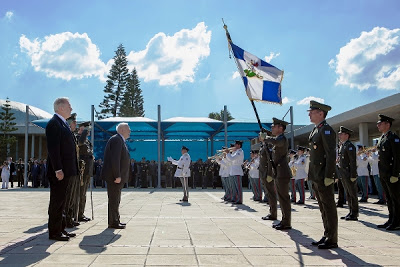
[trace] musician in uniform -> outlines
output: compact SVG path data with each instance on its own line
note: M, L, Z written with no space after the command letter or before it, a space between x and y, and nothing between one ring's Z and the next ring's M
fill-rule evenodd
M189 193L188 190L189 189L188 184L188 180L191 175L190 174L190 170L189 168L191 163L191 159L189 154L188 153L189 149L185 146L182 146L181 153L182 155L179 160L175 160L170 157L168 157L168 161L177 166L176 172L175 173L175 177L180 178L182 185L184 195L181 201L186 202L188 202Z
M221 175L221 180L225 193L222 199L226 201L227 200L229 199L228 182L229 184L228 178L229 180L229 163L226 159L226 154L227 153L223 152L221 157L217 157L216 160L216 162L220 165L219 172L220 177ZM227 149L225 148L227 147L222 147L223 150Z
M379 113L379 120L377 123L378 130L382 135L379 140L377 146L379 157L379 161L378 165L379 169L380 180L386 196L388 210L389 212L389 220L383 224L377 225L378 228L384 228L389 231L400 230L400 183L399 179L400 175L400 138L390 130L394 119Z
M292 177L290 180L290 185L291 197L290 195L291 202L296 202L296 193L295 180L295 176L296 170L294 166L293 166L295 161L297 160L297 151L291 149L289 153L289 162L288 164L291 170L292 176Z
M244 159L244 153L242 149L242 141L236 140L234 146L232 150L232 154L228 149L224 151L227 153L226 158L230 163L231 167L230 168L230 174L231 180L230 178L232 189L232 202L238 204L242 204L243 200L242 181L243 171L242 167Z
M342 217L340 218L349 221L357 221L359 213L359 208L357 196L357 177L356 154L356 148L349 139L353 131L341 125L338 133L340 142L340 145L338 153L338 175L342 182L348 203L350 211L348 215Z
M305 147L301 146L298 146L296 159L293 164L295 171L294 179L295 183L295 189L294 194L296 194L296 190L299 192L300 198L296 203L297 204L304 204L305 200L305 187L304 182L305 184L305 179L307 176L305 169L307 159L305 155L304 156Z
M93 153L93 146L88 137L90 134L90 122L85 122L80 124L79 123L79 128L77 136L79 148L79 159L85 162L85 166L83 174L81 178L79 194L79 202L78 221L86 222L91 220L87 217L84 214L86 202L86 195L87 191L90 181L90 179L93 173L94 158Z
M253 194L253 200L256 201L262 201L262 190L259 173L259 168L260 160L258 154L259 151L252 150L254 151L251 151L251 155L252 159L249 166L249 181L251 181L252 188Z
M271 164L273 164L274 174L275 183L282 214L282 220L277 224L273 224L273 227L277 230L287 230L291 229L291 206L289 192L289 183L292 175L288 163L288 142L284 134L285 129L288 124L286 121L280 120L276 118L273 118L273 123L271 126L272 136L265 136L265 143L272 144L272 160ZM273 220L277 218L270 217L265 219ZM275 210L276 208L277 204L273 203L272 204ZM270 206L272 201L269 199ZM276 210L272 212L277 214Z
M312 245L318 246L319 249L329 249L338 247L338 223L337 210L334 197L334 177L336 157L336 136L335 132L329 124L324 120L331 109L330 106L311 100L310 103L309 113L310 121L316 125L310 134L309 138L310 152L310 162L309 166L308 179L312 181L313 190L318 201L324 228L324 236L318 241L312 242Z

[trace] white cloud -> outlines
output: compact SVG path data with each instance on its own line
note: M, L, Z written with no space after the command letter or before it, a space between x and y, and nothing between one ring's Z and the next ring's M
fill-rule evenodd
M369 32L362 32L360 37L353 39L343 47L340 50L335 59L330 60L329 66L334 69L338 77L335 85L346 85L361 90L365 90L371 87L376 87L379 89L391 90L400 88L400 29L396 29L390 30L383 27L376 27Z
M241 77L238 71L235 71L232 75L232 79L235 79Z
M312 96L308 96L310 97L305 97L305 98L297 102L297 105L309 105L310 101L312 100L316 101L320 103L324 103L324 99Z
M21 51L26 53L31 59L31 64L36 71L44 72L49 77L54 77L66 80L77 79L81 79L86 77L97 76L104 82L104 76L107 70L105 64L99 59L100 52L96 45L93 43L86 33L80 34L78 33L65 32L47 36L43 40L35 39L31 41L24 34L20 38L20 45Z
M5 19L10 20L11 20L14 14L12 11L7 11L4 17Z
M145 82L157 80L161 86L170 85L176 85L185 82L194 82L194 75L201 59L209 56L210 52L211 31L207 31L207 27L204 22L200 22L192 29L183 29L171 36L167 36L165 33L161 32L155 35L148 43L145 49L137 52L131 51L127 57L129 62L128 67L131 69L136 66L139 77L144 79Z
M287 104L293 101L294 100L289 99L288 97L284 97L282 100L282 104Z
M277 57L281 54L279 53L270 52L269 56L265 56L264 59L266 62L270 63L272 59Z

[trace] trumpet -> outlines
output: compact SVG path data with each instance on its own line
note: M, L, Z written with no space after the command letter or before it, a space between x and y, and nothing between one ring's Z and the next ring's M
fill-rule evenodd
M296 176L297 170L298 169L294 166L292 166L290 167L292 174L293 177Z
M370 147L364 147L361 151L361 148L357 153L357 155L360 155L364 153L366 154L371 152L375 152L377 150L377 146L372 146Z
M229 148L215 151L218 153L222 153L226 151L227 149L230 153L231 152L235 150L235 147L231 147Z

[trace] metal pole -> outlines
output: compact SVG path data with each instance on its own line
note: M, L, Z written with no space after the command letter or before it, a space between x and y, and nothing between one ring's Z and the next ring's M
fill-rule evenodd
M225 147L228 147L227 132L227 107L228 106L224 105L224 123L223 121L224 125L224 135Z
M290 123L291 135L291 149L294 149L294 137L293 122L293 106L290 106L290 119L291 125Z
M213 155L214 153L214 141L213 136L210 137L211 143L211 151L210 155Z
M93 170L94 169L90 170L90 192L91 202L92 216L92 220L94 220L94 216L93 199L93 178ZM94 152L94 105L91 105L91 140L93 152ZM91 165L94 166L94 164Z
M30 106L26 105L26 111L25 130L25 135L24 154L24 187L27 187L28 181L28 176L27 178L28 170L28 138L29 120L29 107Z
M157 126L158 130L157 144L158 156L158 188L161 188L161 108L159 104L158 106L158 122Z

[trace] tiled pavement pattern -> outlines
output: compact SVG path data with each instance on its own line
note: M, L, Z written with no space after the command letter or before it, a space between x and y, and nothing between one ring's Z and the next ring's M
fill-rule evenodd
M339 248L332 250L319 250L309 244L315 239L319 240L323 232L320 214L315 200L307 200L305 205L292 205L292 230L284 232L273 229L271 221L264 221L260 218L267 214L268 206L264 203L252 202L250 192L244 192L244 205L233 205L224 202L220 199L223 194L222 190L191 190L189 204L183 204L178 201L181 196L180 190L139 190L123 189L120 212L122 222L127 222L127 228L123 230L107 229L107 192L103 189L96 189L93 193L95 219L71 230L78 235L67 242L56 242L48 239L47 228L47 209L49 198L49 191L44 189L28 189L0 190L0 266L137 266L306 266L400 266L400 233L376 229L375 224L387 221L387 206L372 204L375 199L370 199L370 203L361 203L359 222L339 221ZM345 207L338 209L339 217L348 214ZM91 215L89 202L86 211L87 216Z

